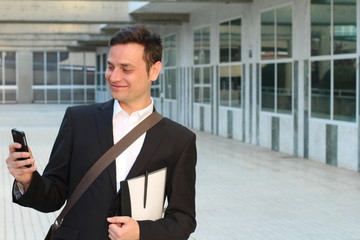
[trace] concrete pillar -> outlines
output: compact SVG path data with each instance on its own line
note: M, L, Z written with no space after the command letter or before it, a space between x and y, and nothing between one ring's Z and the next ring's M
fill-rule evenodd
M17 102L20 103L31 103L33 99L32 95L33 73L33 63L32 52L28 51L24 52L18 52L17 55L17 79L18 91Z

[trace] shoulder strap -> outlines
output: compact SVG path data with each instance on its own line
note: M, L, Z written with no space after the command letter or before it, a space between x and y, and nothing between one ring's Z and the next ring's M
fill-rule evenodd
M60 226L64 218L69 211L82 195L91 184L100 174L104 170L127 148L137 139L148 130L157 123L164 117L155 111L141 122L133 129L106 152L101 156L87 172L83 177L76 187L64 208L60 214L55 221L54 225Z

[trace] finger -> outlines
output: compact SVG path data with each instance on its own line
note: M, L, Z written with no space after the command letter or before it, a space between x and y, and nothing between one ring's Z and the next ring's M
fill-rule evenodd
M118 216L114 217L111 217L107 218L107 221L110 223L124 223L128 221L129 221L130 217L124 216Z
M25 160L9 159L7 159L7 166L9 170L14 169L24 168L29 165L34 166L35 162L36 161L32 158L29 158Z
M9 146L9 149L10 153L15 152L17 148L18 149L21 148L21 144L16 142L13 142L15 143L11 143Z

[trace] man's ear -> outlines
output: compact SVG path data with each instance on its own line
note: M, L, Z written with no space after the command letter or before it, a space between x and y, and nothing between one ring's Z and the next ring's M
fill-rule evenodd
M153 81L157 80L162 68L162 63L159 61L157 61L157 62L153 64L150 70L150 72L149 76L151 81Z

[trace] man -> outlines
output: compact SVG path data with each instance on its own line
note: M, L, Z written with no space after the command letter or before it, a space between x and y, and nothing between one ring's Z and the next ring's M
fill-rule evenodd
M187 239L196 228L195 211L195 173L196 157L195 134L165 117L138 139L109 166L93 183L68 213L56 234L56 239L96 240L101 239L149 239L166 240ZM105 103L73 107L67 109L52 150L49 162L41 176L36 170L35 163L31 153L14 151L21 146L15 142L9 145L10 154L6 161L10 172L15 177L13 200L18 204L46 212L58 210L71 195L84 174L104 152L153 111L153 104L150 94L151 83L157 79L161 69L162 46L160 37L140 24L120 31L111 38L106 78L113 100ZM167 167L166 187L165 191L168 201L164 217L156 221L136 221L130 217L108 216L118 191L120 181L163 168ZM16 162L16 158L31 157L27 160ZM25 168L29 164L33 165L29 168Z

